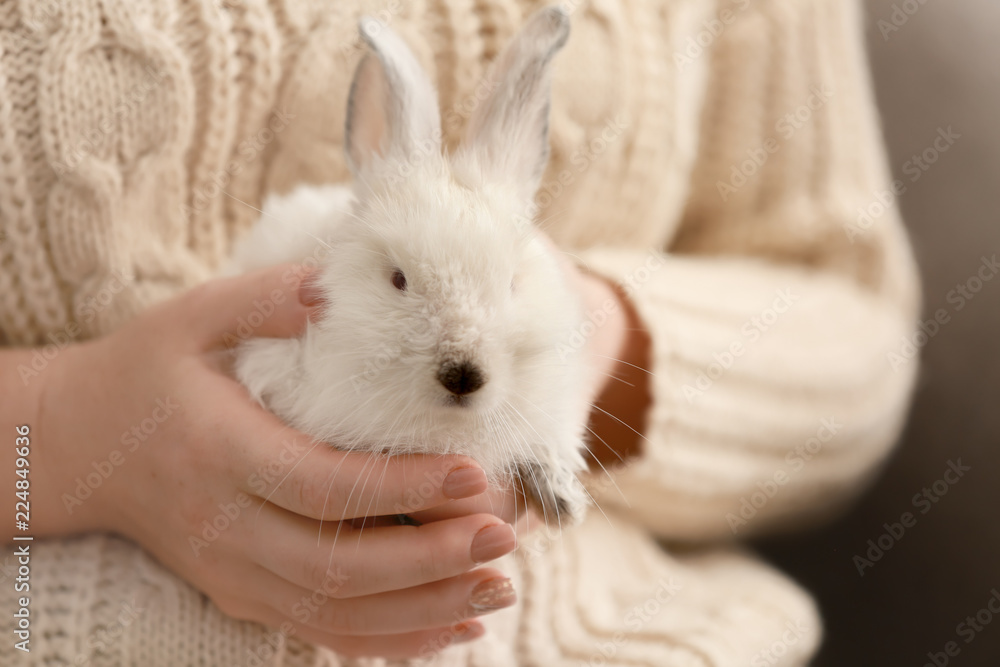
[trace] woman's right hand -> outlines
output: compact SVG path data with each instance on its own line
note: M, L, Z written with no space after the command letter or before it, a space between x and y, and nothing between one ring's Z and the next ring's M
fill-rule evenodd
M475 616L515 603L511 584L497 569L476 567L513 550L515 541L511 526L489 513L468 514L419 526L371 524L358 528L357 518L418 512L482 494L488 486L484 472L469 458L420 456L392 457L338 451L291 429L255 403L223 369L224 347L242 335L286 337L300 332L308 316L292 266L285 265L240 277L213 281L147 311L109 336L65 349L38 380L44 383L34 439L33 488L48 492L36 500L34 527L42 534L58 535L99 530L121 533L139 543L164 564L206 594L229 616L260 622L350 656L371 655L399 658L430 654L456 641L474 639L484 632Z

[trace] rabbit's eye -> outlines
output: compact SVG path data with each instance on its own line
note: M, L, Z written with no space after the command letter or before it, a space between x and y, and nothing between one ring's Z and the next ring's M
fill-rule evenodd
M391 279L392 284L397 290L402 291L406 291L407 284L405 276L401 270L395 269L392 274Z

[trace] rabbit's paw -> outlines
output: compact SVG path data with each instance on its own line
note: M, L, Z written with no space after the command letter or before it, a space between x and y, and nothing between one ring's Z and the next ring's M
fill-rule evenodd
M538 511L549 526L569 526L579 522L587 505L587 494L575 471L566 466L544 463L532 462L518 464L516 471L517 479L514 484L523 494L528 505Z

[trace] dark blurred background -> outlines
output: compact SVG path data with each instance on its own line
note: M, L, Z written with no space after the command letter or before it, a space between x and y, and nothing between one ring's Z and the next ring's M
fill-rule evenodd
M984 257L1000 256L1000 4L997 0L867 0L866 36L893 174L907 184L907 191L898 199L922 269L925 320L941 307L951 312L951 318L922 349L922 372L908 425L899 449L877 482L846 517L813 533L769 540L759 546L769 558L819 597L828 635L815 667L914 665L1000 666L1000 614L987 611L995 588L994 609L1000 610L1000 323L1000 276L989 282L958 312L947 294L975 275ZM861 577L853 560L885 532L884 523L895 523L908 510L917 520ZM949 462L972 467L923 515L912 497L942 478ZM962 137L913 183L912 158L932 146L939 129L950 127Z

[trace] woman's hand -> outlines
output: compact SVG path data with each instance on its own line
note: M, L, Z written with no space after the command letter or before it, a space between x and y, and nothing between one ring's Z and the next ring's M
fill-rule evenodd
M357 517L419 512L483 494L488 483L477 463L464 457L389 457L337 451L291 429L251 401L242 387L223 372L225 346L247 336L292 336L302 329L308 316L292 267L284 266L237 278L213 281L145 313L106 338L65 349L46 371L34 443L36 457L32 474L45 504L35 508L37 533L52 535L101 530L127 535L207 595L228 615L263 623L348 655L375 655L398 658L432 653L454 642L476 638L484 629L473 617L514 603L514 592L499 570L475 567L514 549L513 528L492 514L473 512L419 526L358 526Z

